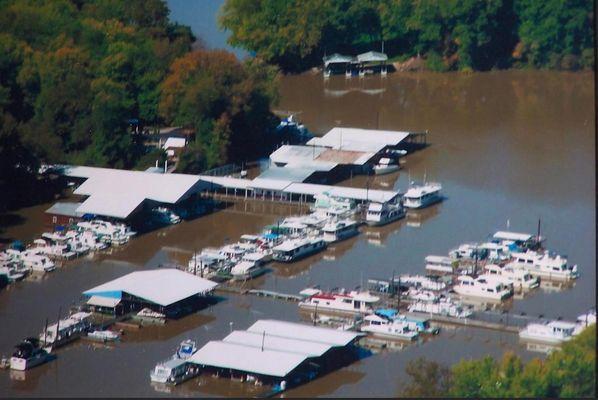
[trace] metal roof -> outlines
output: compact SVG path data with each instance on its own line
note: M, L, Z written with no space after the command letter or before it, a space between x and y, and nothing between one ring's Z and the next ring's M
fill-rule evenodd
M271 335L300 340L324 343L333 346L345 346L351 342L356 338L363 335L357 332L345 331L320 327L316 327L303 324L277 320L257 320L247 331L261 333L265 331L267 335Z
M318 155L327 150L327 147L296 145L282 145L269 156L271 160L276 163L289 163L293 162L298 163L304 163L308 161L314 161Z
M366 152L378 152L387 146L396 146L409 136L410 132L365 129L357 128L334 127L322 137L311 138L306 145L325 146L337 149Z
M283 351L305 355L311 357L317 357L322 355L330 349L330 345L316 342L288 338L272 335L267 332L238 331L234 331L222 340L225 342L241 344L248 346L261 348L263 343L264 349Z
M113 308L120 303L121 299L112 298L97 296L93 295L95 296L91 296L87 302L88 305L99 306L104 307Z
M296 182L303 182L316 172L315 169L299 167L287 167L273 167L269 168L260 174L256 179L269 179L289 181Z
M250 185L251 188L265 190L282 191L293 182L286 180L272 179L260 178L258 177L253 180Z
M385 54L380 52L371 51L364 53L360 54L356 57L358 62L369 62L384 61L388 60L388 56Z
M246 331L235 331L230 334L222 341L210 341L187 360L197 364L277 377L285 377L309 358L321 356L333 347L345 346L364 334L356 332L342 331L334 329L308 326L304 324L273 320L259 320Z
M163 149L176 148L184 148L186 145L186 138L170 137L169 137L162 146Z
M350 56L342 55L338 53L335 53L328 56L324 57L323 58L324 65L327 66L330 64L335 63L349 63L354 61L355 57Z
M72 217L81 217L86 213L78 212L77 209L83 203L67 202L58 202L46 210L45 209L45 213L57 215L62 215Z
M529 240L533 238L533 235L525 233L519 233L504 231L497 231L493 236L493 238L500 240L505 240L520 241L524 242Z
M218 186L226 187L234 189L250 189L252 181L248 179L244 179L224 176L225 177L219 176L199 175L200 179L208 183L207 187L209 187L211 183Z
M308 355L283 351L279 351L254 347L241 344L221 341L210 341L187 360L197 364L248 372L264 375L278 377L283 377L287 375L307 359Z
M146 199L172 204L177 202L193 191L199 191L203 186L207 186L206 182L201 181L197 175L175 174L158 174L149 172L79 166L62 166L64 175L88 179L74 191L75 194L91 196L76 210L80 212L120 218L126 218Z
M122 291L156 304L167 306L194 295L204 294L212 290L217 284L213 282L176 269L155 269L157 270L136 271L83 292L87 296L93 296L113 298L122 298Z

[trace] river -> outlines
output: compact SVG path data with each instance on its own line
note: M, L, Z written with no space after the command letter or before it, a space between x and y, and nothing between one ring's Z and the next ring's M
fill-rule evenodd
M353 288L369 277L389 277L394 273L423 273L426 254L445 254L462 242L477 241L508 225L513 231L535 232L540 217L548 248L568 255L570 262L578 265L582 276L571 288L544 287L529 296L513 301L509 313L571 319L595 305L596 288L594 75L590 73L505 71L469 74L400 73L362 78L333 77L326 81L317 73L282 77L279 109L300 111L299 117L309 129L320 135L335 125L383 129L429 131L429 147L406 157L400 172L371 181L370 188L405 190L410 179L441 181L446 201L384 228L365 228L359 236L300 263L272 266L272 271L251 285L293 293L309 285ZM120 343L108 348L79 343L60 349L57 360L25 373L0 372L0 396L202 396L251 395L248 387L227 380L193 379L167 393L150 386L149 373L154 364L170 355L181 340L192 336L200 345L226 336L233 322L234 329L244 329L259 318L302 319L295 303L226 294L216 305L160 328L128 332ZM293 207L260 203L247 210L243 204L145 235L110 254L72 262L40 281L27 280L0 291L0 354L8 355L16 341L40 331L46 318L55 319L58 311L80 300L80 292L128 272L171 262L185 263L196 249L236 240L242 233L252 233L283 216L297 212ZM385 350L287 393L286 396L398 396L406 379L404 368L408 361L421 356L451 365L463 358L501 355L511 349L526 359L541 354L528 351L513 334L460 328L443 330L437 338L395 350ZM39 225L44 205L20 211L24 222L6 229L6 235L23 240L44 229ZM342 184L365 187L366 178L360 175Z

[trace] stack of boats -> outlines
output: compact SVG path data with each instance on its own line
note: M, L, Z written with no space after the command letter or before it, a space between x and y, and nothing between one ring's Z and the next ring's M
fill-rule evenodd
M357 208L354 202L325 195L316 196L316 200L311 213L307 215L287 217L277 224L265 227L263 231L257 235L243 234L238 242L226 245L219 248L207 248L193 255L188 264L187 271L194 274L210 278L222 277L226 279L245 280L259 276L266 271L266 265L273 260L286 263L294 262L324 250L330 244L351 238L359 233L358 229L359 223L355 217Z
M540 286L540 279L563 281L570 281L580 277L576 266L570 266L566 256L554 253L543 248L544 239L537 235L500 231L494 234L489 241L481 243L465 243L450 251L448 256L426 256L426 270L430 273L436 275L452 275L455 280L453 288L454 292L460 295L500 301L507 299L515 293L534 289Z
M80 222L69 229L64 229L43 233L40 238L36 239L25 249L8 249L0 252L0 275L5 275L10 283L22 279L31 272L45 273L55 270L57 260L67 260L87 254L106 249L109 245L121 245L127 243L135 234L127 225L109 222L98 219L89 221Z

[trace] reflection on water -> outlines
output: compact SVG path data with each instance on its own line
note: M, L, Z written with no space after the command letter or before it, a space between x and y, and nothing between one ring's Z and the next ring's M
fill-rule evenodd
M541 353L545 354L549 354L560 347L554 345L539 343L529 342L525 343L526 347L526 351Z
M580 265L581 278L573 284L542 281L541 288L505 304L511 316L523 314L570 320L595 304L595 226L594 95L591 74L510 71L479 74L391 74L383 81L367 79L350 84L365 90L386 89L375 97L357 89L335 99L326 95L322 76L286 76L281 81L281 109L302 110L301 118L309 129L322 134L335 125L400 130L430 130L431 147L404 157L403 169L393 175L373 177L355 176L342 183L348 186L406 190L410 176L427 176L441 182L449 199L431 208L409 212L404 219L380 228L362 227L362 235L332 246L326 251L293 264L271 264L272 273L241 285L293 294L308 286L353 288L370 277L388 277L400 273L424 273L424 256L431 254L443 254L460 243L479 240L502 227L508 218L514 231L534 231L540 216L548 248L568 254L570 262ZM25 381L11 380L11 373L0 373L0 397L21 394L44 396L153 396L160 395L149 383L148 372L158 361L170 356L178 343L192 337L199 344L221 339L233 328L245 329L261 317L296 321L301 317L296 303L222 293L225 301L162 327L144 327L138 331L127 331L122 342L111 348L71 345L59 351L57 360L25 373ZM186 264L192 252L238 240L241 234L257 232L283 216L299 212L288 203L237 202L228 208L175 226L143 235L111 253L70 263L37 281L25 280L0 291L0 354L5 354L22 338L40 331L46 318L55 319L59 306L65 311L87 289L130 272L169 263ZM450 365L464 357L501 356L504 351L512 349L528 359L531 355L514 334L445 325L438 336L422 345L409 345L397 352L382 352L289 392L287 396L395 396L405 378L404 367L409 360L422 356ZM251 396L247 385L202 376L173 389L172 396L232 395ZM44 216L42 208L23 212L29 220L39 220ZM328 88L343 84L332 76ZM486 310L485 301L475 306Z

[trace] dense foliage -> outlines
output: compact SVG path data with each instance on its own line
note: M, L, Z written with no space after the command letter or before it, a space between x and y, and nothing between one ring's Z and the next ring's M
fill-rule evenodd
M588 397L595 398L596 392L596 324L592 324L578 336L562 345L562 349L553 352L545 360L534 358L525 364L512 352L506 353L500 362L488 356L481 359L463 360L449 369L434 362L419 359L409 364L406 371L411 377L411 381L405 388L402 394L409 397L468 397L472 398L489 397L511 398L518 397L540 398L545 397Z
M473 0L451 1L425 0L227 0L222 10L220 24L231 32L230 43L255 52L269 62L274 63L289 71L296 71L320 64L322 55L336 52L354 54L365 51L381 49L382 40L386 52L393 58L402 59L417 55L426 57L429 68L437 70L458 69L488 70L493 68L524 67L572 69L593 67L593 9L591 0L545 0Z
M147 126L177 124L198 128L201 140L193 144L182 158L186 171L249 156L272 122L269 106L276 94L272 85L276 71L261 66L256 60L243 65L224 52L191 51L195 40L189 28L170 22L168 8L163 0L0 0L0 189L11 188L0 202L0 209L20 198L22 192L36 192L32 187L36 182L35 173L40 162L60 162L129 168L152 162L161 155L158 151L149 154L136 135L131 134L132 129L140 130ZM237 154L231 150L231 143L250 143Z

